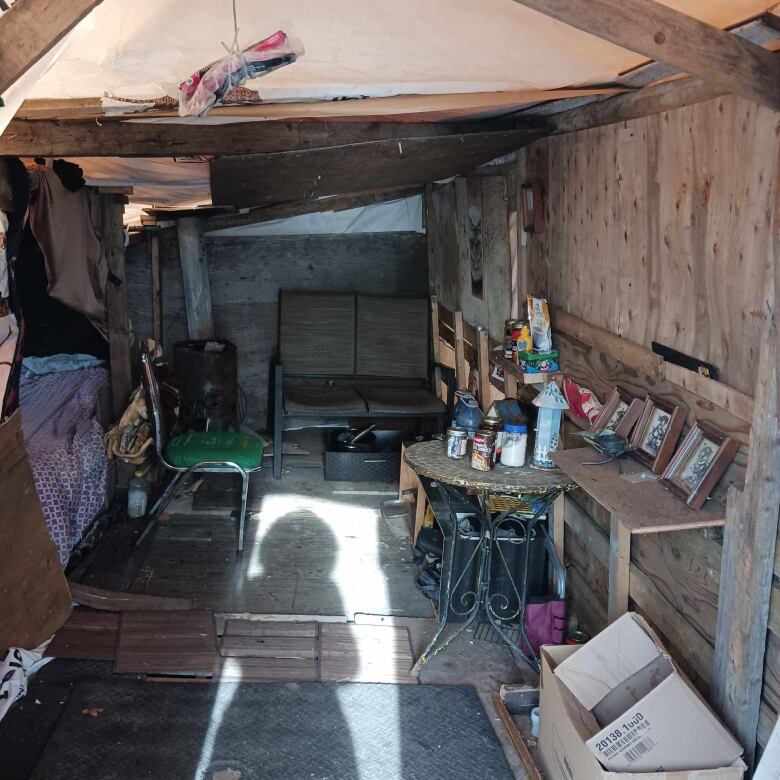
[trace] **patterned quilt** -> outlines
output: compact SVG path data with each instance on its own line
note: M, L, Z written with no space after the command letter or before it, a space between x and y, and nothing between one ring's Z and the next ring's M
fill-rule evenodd
M106 490L107 462L103 441L103 431L96 417L96 394L108 377L106 368L93 367L78 370L38 375L23 372L20 387L20 404L25 442L44 516L51 536L58 550L61 563L64 567L72 550L103 506Z

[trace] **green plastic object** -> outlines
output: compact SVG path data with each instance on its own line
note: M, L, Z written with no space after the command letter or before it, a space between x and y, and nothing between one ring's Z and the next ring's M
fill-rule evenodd
M203 461L230 461L246 469L256 469L261 465L263 456L263 445L261 439L255 436L227 431L210 431L206 432L189 432L172 438L165 449L165 458L172 465L183 468L187 468Z

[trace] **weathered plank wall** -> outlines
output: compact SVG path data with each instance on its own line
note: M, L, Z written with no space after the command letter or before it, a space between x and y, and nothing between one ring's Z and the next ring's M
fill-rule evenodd
M555 306L645 347L655 340L720 366L722 382L753 396L762 319L761 284L768 264L773 262L772 226L780 115L739 98L729 97L655 116L540 141L518 153L517 185L538 179L544 187L547 230L519 241L519 262L527 272L529 292L545 295ZM635 538L632 548L631 590L632 606L647 615L703 690L708 689L717 615L721 542L698 531ZM740 453L719 488L744 478L749 426L721 409L670 383L651 379L571 339L559 337L563 364L575 379L594 388L602 398L617 383L638 394L646 389L688 407L690 420L707 420L741 441ZM606 542L609 521L600 508L576 493L570 502L566 544L576 605L593 631L606 622ZM766 741L779 711L780 689L776 664L780 650L780 587L774 587L758 742Z
M234 341L238 348L239 382L247 396L247 423L254 428L266 428L269 366L276 353L278 333L278 299L280 289L348 291L382 295L426 296L428 284L426 235L414 233L374 233L369 234L319 235L252 238L206 238L206 249L216 336ZM171 356L174 342L187 339L186 317L176 237L165 233L159 243L162 270L163 334L167 356ZM136 338L152 337L150 261L145 244L132 246L127 255L128 306ZM328 348L317 341L317 311L301 312L301 327L311 333L312 350Z
M427 201L427 227L429 234L429 264L431 271L431 291L437 294L442 304L451 310L461 310L469 323L486 327L492 337L499 339L503 338L504 322L510 315L510 269L508 223L509 190L506 177L497 175L458 177L455 181L430 189Z
M546 296L554 306L648 348L654 339L720 366L722 382L752 396L761 328L761 285L768 263L773 262L772 230L780 115L741 99L729 97L642 119L542 140L518 151L514 170L503 169L513 199L524 182L540 181L544 190L546 230L539 234L518 234L518 298L530 293ZM630 596L633 608L645 614L664 637L675 656L703 691L708 690L716 623L722 545L716 533L684 532L635 537L632 547ZM744 478L749 425L718 406L668 381L650 377L560 333L555 335L565 372L604 398L616 383L639 396L649 391L687 406L691 420L707 420L738 439L743 446L719 489ZM569 588L574 607L587 630L594 633L606 625L608 516L583 494L575 493L567 502L566 544ZM448 305L467 309L456 282L452 231L446 231L446 219L459 224L454 184L432 190L429 199L429 254L433 287ZM758 743L765 744L780 708L780 554L776 563Z
M547 139L518 152L518 184L538 178L544 185L548 229L520 246L520 258L529 261L530 292L545 292L552 304L647 348L655 340L720 366L722 382L752 395L761 327L760 285L773 252L770 226L780 114L733 96L650 117Z

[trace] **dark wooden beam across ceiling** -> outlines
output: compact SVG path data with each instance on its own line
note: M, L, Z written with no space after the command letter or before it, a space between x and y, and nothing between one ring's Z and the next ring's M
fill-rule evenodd
M514 0L519 3L581 30L630 50L667 63L723 89L775 109L780 109L780 59L777 54L653 0Z
M0 18L0 95L4 92L97 6L102 0L17 0Z
M578 131L652 115L717 98L727 94L727 90L699 79L691 78L682 78L648 87L553 114L547 117L550 123L549 134L554 135Z
M413 123L350 121L246 121L220 124L192 123L168 123L110 120L36 120L14 119L0 137L0 154L28 157L166 157L201 155L246 155L305 150L371 141L417 138L435 138L448 135L521 128L524 123L510 122L485 124L476 122Z
M289 153L215 158L210 164L212 199L215 204L230 205L241 208L387 188L411 187L455 176L530 143L544 134L538 131L516 130L510 131L463 134L436 138L410 138L359 143L330 148Z

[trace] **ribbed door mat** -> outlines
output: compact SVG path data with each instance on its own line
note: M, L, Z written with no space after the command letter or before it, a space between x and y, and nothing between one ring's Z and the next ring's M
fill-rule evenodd
M479 777L511 780L512 775L492 726L474 689L466 686L422 686L379 684L248 684L232 683L210 684L176 683L161 685L130 680L82 681L74 688L64 712L32 776L32 780L120 780L188 778L203 780L229 776L233 780L319 779L454 780ZM82 711L100 709L98 716L82 715Z

